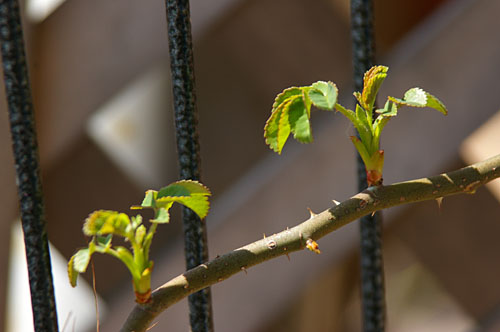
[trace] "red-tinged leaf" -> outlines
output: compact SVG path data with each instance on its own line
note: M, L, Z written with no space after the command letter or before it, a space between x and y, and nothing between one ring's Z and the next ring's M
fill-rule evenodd
M379 65L373 67L365 73L363 81L363 89L361 99L361 104L366 111L371 112L376 99L376 97L381 86L387 75L388 67Z

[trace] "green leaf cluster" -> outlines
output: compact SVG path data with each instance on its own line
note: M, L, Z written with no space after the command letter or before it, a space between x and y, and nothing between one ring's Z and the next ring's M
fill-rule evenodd
M191 209L202 219L208 214L209 206L208 196L212 193L199 182L188 180L182 180L171 184L157 191L147 190L141 206L133 206L132 209L138 209L149 208L154 210L155 218L151 220L150 229L146 228L140 215L130 217L126 214L114 211L102 210L95 211L89 215L84 224L83 229L84 234L92 238L87 247L80 249L71 258L68 264L68 275L71 285L75 288L78 275L85 272L89 264L92 254L96 253L108 254L122 261L131 273L137 302L144 303L149 301L151 290L150 284L153 261L149 260L149 251L158 223L169 223L169 208L176 202L184 205ZM112 246L113 236L120 236L130 243L130 249L122 246Z
M293 87L285 90L277 96L272 108L271 115L264 128L264 135L266 142L273 151L280 153L291 132L299 142L306 143L312 142L312 133L310 125L310 112L312 104L318 109L330 111L336 110L348 118L357 130L359 137L350 137L365 165L369 185L377 185L382 183L382 174L384 159L384 152L380 148L380 136L383 129L389 120L396 115L399 108L403 106L407 106L420 108L425 107L433 108L446 115L447 110L443 103L429 93L419 88L413 88L406 91L403 98L388 97L383 109L375 109L376 99L381 86L387 76L388 66L374 66L365 73L363 80L363 91L354 93L357 103L354 111L345 108L337 102L338 88L331 82L320 81L305 87Z
M328 110L332 110L337 100L338 91L336 86L331 82L318 81L310 86L302 87L292 87L285 90L277 96L273 105L271 115L266 124L264 129L266 142L272 150L280 154L291 132L296 140L302 143L309 143L313 141L310 123L311 109L312 104L319 109Z

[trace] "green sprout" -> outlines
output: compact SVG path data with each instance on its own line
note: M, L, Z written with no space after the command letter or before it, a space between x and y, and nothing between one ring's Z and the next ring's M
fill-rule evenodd
M446 115L447 110L443 103L432 95L419 88L413 88L406 91L402 99L388 97L383 109L375 109L375 101L380 88L387 75L388 67L382 66L374 66L364 74L362 93L355 91L354 95L357 100L355 111L348 109L337 103L338 90L335 84L331 82L318 81L309 86L288 88L277 96L273 105L271 115L267 121L264 130L264 135L266 142L272 150L280 154L290 134L301 143L309 143L313 141L310 123L311 109L312 104L318 109L330 111L336 110L349 119L358 132L359 137L351 136L352 141L363 161L366 169L368 186L381 185L384 160L384 151L380 149L380 136L383 129L389 120L396 115L399 107L403 106L432 108Z
M100 210L91 213L84 223L83 234L92 237L87 248L80 249L71 258L68 264L68 275L71 285L75 288L78 275L86 271L92 254L96 252L110 255L122 261L131 273L137 303L148 303L151 298L151 274L154 264L149 258L149 250L158 224L169 223L169 210L175 202L182 204L192 210L202 219L208 214L209 206L208 196L212 193L199 182L188 180L183 180L171 184L157 191L153 190L148 190L141 205L132 207L132 209L140 209L149 208L154 210L154 219L150 220L151 224L148 231L142 221L141 215L130 217L125 214L114 211ZM120 236L130 244L131 250L121 246L112 246L112 236Z

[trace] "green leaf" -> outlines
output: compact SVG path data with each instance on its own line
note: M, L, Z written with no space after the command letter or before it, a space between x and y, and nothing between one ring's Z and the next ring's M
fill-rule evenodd
M370 164L370 155L364 144L356 137L354 136L350 136L351 140L355 146L363 161L366 166L369 162Z
M186 206L192 210L202 219L208 214L209 209L210 205L209 204L208 197L204 196L194 196L186 198L181 201L178 202Z
M387 100L386 105L385 103L384 109L380 109L376 110L377 113L385 117L392 117L397 115L398 105L392 101L391 100Z
M74 255L74 259L73 264L75 270L80 273L84 273L85 272L90 261L91 256L93 252L90 248L84 248L86 249L81 249Z
M195 194L210 195L211 193L209 189L198 181L188 180L182 180L173 183L165 187L161 188L155 198L156 199L168 196L189 196Z
M99 210L92 213L85 221L83 229L84 233L88 236L110 234L116 234L122 236L127 236L127 231L130 225L130 221L129 217L125 214L114 211L103 210Z
M353 111L342 106L342 105L338 103L335 105L335 109L345 116L345 117L351 121L351 123L355 126L359 125L359 121L356 116L356 115Z
M284 102L282 111L280 117L279 121L279 125L277 135L277 141L278 153L282 153L281 152L291 132L291 129L289 121L289 107L293 100L294 99L290 99ZM301 102L301 100L298 101Z
M374 66L369 70L365 73L363 81L363 89L361 97L361 104L366 111L371 112L377 96L380 87L385 79L387 75L388 67L384 66Z
M68 263L68 276L70 283L72 287L76 287L77 283L77 279L79 274L75 269L74 266L74 262L75 256L73 255Z
M151 220L150 221L154 223L169 223L170 218L168 210L169 210L173 203L173 201L169 200L165 202L164 207L161 207L157 209L155 216L155 218Z
M264 135L266 144L275 152L281 153L281 149L278 148L278 133L279 123L281 116L282 111L282 107L272 112L270 117L267 121L264 130Z
M193 196L175 197L163 197L157 200L157 204L171 204L172 202L176 202L184 205L192 210L202 219L207 216L210 206L209 201L207 196L199 195L191 195Z
M380 116L375 119L375 120L373 124L373 129L374 127L373 134L373 138L371 151L376 151L379 149L380 137L381 133L383 129L387 123L391 118L392 117Z
M208 188L196 181L188 180L182 180L163 188L159 191L156 203L159 205L169 201L183 204L192 210L202 219L208 214L209 208L209 202L208 198L211 194ZM165 207L168 211L169 206Z
M280 121L282 120L284 107L293 99L302 99L303 89L296 87L292 87L287 89L286 89L277 96L273 104L271 114L264 128L264 135L266 144L268 144L273 151L280 153L288 137L286 134L287 128L280 128Z
M136 215L138 216L132 216L131 219L131 227L132 229L136 229L141 223L142 225L142 216L140 215Z
M77 278L80 273L84 273L86 270L90 261L91 256L95 250L95 246L93 242L90 242L88 248L80 249L77 253L73 255L68 263L68 275L70 283L72 287L76 287L77 282Z
M439 99L432 95L428 93L426 93L427 95L427 104L426 106L434 109L444 114L445 115L447 115L448 112L446 107Z
M310 122L309 120L310 116L310 103L308 108L306 104L300 100L297 99L288 106L288 121L290 125L290 131L294 134L294 138L303 143L309 143L313 141Z
M371 146L372 138L371 128L371 124L366 116L366 113L364 109L358 104L356 106L356 117L358 120L358 122L354 124L364 145L368 147Z
M309 87L303 87L302 90L302 100L307 113L308 120L310 117L310 113L312 102L310 98L309 97L309 91L313 88Z
M359 92L354 92L353 94L356 99L360 105L363 105L364 104L361 93Z
M293 133L295 138L302 143L308 143L312 142L312 134L310 124L310 114L311 104L321 109L333 110L335 106L338 92L336 87L333 83L320 81L306 87L293 87L285 90L277 96L273 105L271 115L268 119L264 128L264 135L266 143L274 151L281 154L283 148L291 133Z
M97 236L95 237L97 244L101 246L106 248L111 246L112 238L112 234L109 234L105 236Z
M153 190L148 190L147 192L146 190L145 196L142 203L141 202L141 207L155 208L155 201L157 196L157 192Z
M272 107L272 113L280 107L284 102L292 97L297 96L301 96L303 93L303 88L297 87L291 87L284 90L284 91L277 95Z
M321 109L326 110L333 110L337 101L338 90L335 84L331 82L319 81L311 85L312 89L308 91L308 95L313 105Z
M147 203L133 208L138 209L153 207L156 212L155 218L149 221L156 223L169 223L169 210L174 202L182 204L192 209L202 219L208 214L209 208L208 196L212 195L210 191L206 186L196 181L190 180L182 180L173 183L165 187L161 188L158 192L153 190L148 190L146 195Z
M414 107L429 107L437 110L447 116L447 110L443 103L438 99L432 95L426 92L420 88L412 88L405 92L403 99L399 99L394 97L388 97L390 101L392 101L399 105L404 105Z
M304 128L304 124L308 124L311 102L303 91L308 89L308 87L302 88L296 88L295 87L286 90L276 98L271 116L268 120L264 129L265 133L266 142L272 150L280 154L291 132L293 132L295 137L302 142L308 142L311 140L310 135L310 128ZM300 117L305 113L306 119ZM309 129L309 135L306 133ZM292 110L293 114L289 115Z
M136 243L142 246L143 241L146 234L146 229L144 225L140 225L136 230L135 235L135 239Z

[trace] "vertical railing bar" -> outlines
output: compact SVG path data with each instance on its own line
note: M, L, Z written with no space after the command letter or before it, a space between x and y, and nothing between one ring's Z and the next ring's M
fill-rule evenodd
M384 280L381 235L382 220L381 213L377 212L374 216L368 215L360 219L361 253L361 284L362 302L363 332L382 332L385 328L385 307ZM373 66L375 61L375 47L373 29L373 0L351 0L351 23L353 64L354 70L354 85L355 91L361 91L363 87L363 73ZM358 188L360 192L365 189L367 185L365 167L361 157L357 153Z
M24 48L23 35L18 0L1 0L0 5L0 43L5 87L12 138L21 217L24 236L30 287L34 326L36 332L58 332L58 326L47 234L39 167L37 140L36 136L33 109Z
M200 180L200 159L197 126L197 116L193 57L189 4L189 0L166 0L167 20L172 82L173 90L176 137L181 179ZM190 269L208 260L208 248L205 222L200 220L190 209L183 208L183 227L184 231L186 267ZM193 294L188 297L190 316L191 332L208 332L213 331L213 325L210 287Z

